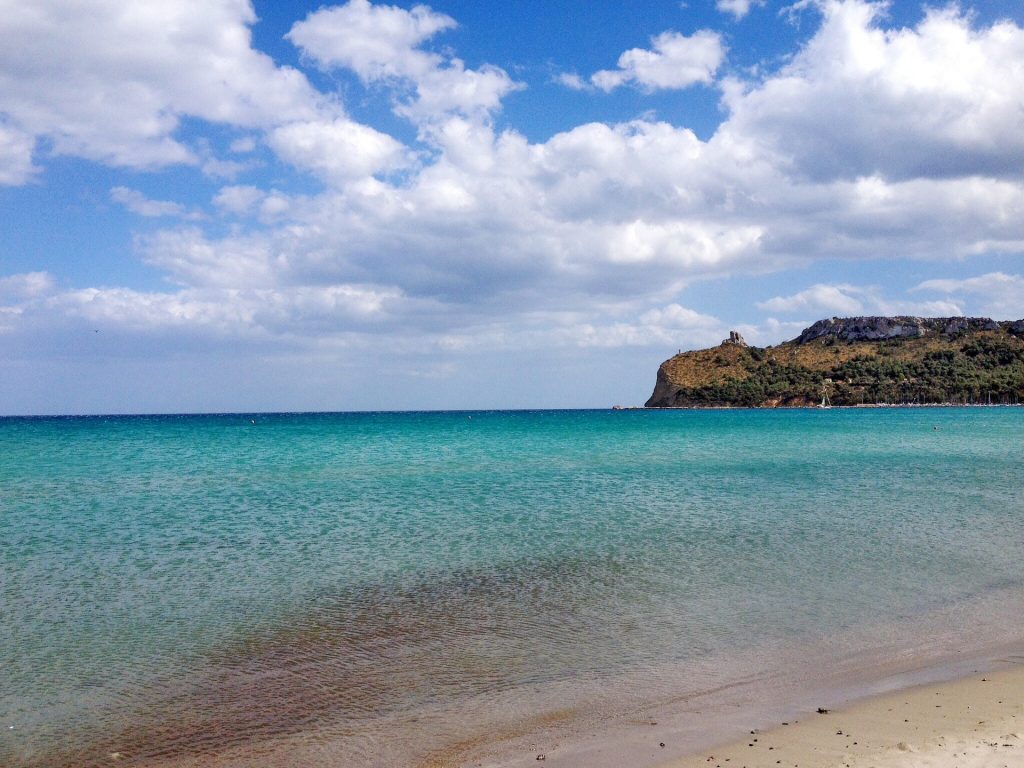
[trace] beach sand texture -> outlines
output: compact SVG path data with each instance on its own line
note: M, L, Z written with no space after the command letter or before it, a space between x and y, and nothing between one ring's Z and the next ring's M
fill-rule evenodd
M740 741L708 750L698 755L665 763L664 768L878 768L1016 768L1024 765L1024 669L1017 668L990 674L979 674L958 681L921 687L862 702L847 709L806 715L798 720L770 730L753 732Z

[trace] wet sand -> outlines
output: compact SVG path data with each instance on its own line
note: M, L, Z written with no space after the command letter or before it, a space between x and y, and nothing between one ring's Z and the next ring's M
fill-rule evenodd
M662 764L666 768L776 768L835 768L991 768L1024 766L1024 667L974 676L953 682L920 687L874 699L841 710L809 713L798 720L763 731L753 731L740 741L710 749L691 757Z
M840 689L829 686L806 692L798 705L776 682L766 687L744 685L696 694L649 709L638 710L630 721L613 724L593 722L591 733L562 727L575 718L572 712L546 712L511 723L502 720L501 707L491 715L491 730L436 750L395 751L385 740L352 740L335 731L330 739L316 727L261 742L224 746L191 754L139 754L129 745L112 748L77 765L119 765L143 768L234 768L254 766L278 768L349 765L421 768L518 768L540 764L562 768L608 768L618 766L653 768L1010 768L1024 768L1024 657L1015 651L987 659L892 673L858 689L839 677ZM949 682L923 683L953 674L960 676ZM168 731L176 731L181 723L167 723ZM769 690L782 697L773 702Z
M453 767L522 768L539 763L556 768L804 768L1024 768L1024 650L1017 640L975 655L952 649L944 658L913 659L876 656L867 667L859 663L848 669L827 670L808 656L807 668L816 685L806 680L773 677L717 691L699 692L656 707L637 710L631 721L575 734L521 739L502 754L465 754L445 764Z
M204 658L204 666L183 679L162 681L149 710L127 711L115 726L69 734L61 749L29 754L11 764L27 768L276 768L521 768L540 763L558 768L716 768L790 766L906 768L913 766L1024 766L1024 643L1018 621L1024 614L1024 592L1010 587L964 602L953 602L915 622L912 642L905 626L883 623L812 641L709 654L697 663L660 665L624 671L621 675L508 684L513 658L492 648L494 658L503 661L466 696L464 660L482 660L470 635L452 634L450 616L515 599L516 589L505 594L471 578L442 589L417 585L394 595L372 593L361 613L346 598L324 597L315 616L271 634L256 635Z

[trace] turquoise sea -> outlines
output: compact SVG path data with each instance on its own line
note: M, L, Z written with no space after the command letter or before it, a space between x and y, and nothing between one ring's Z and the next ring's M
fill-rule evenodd
M376 413L2 418L0 422L0 766L210 764L230 758L230 765L412 765L487 746L487 738L530 739L530 733L611 729L647 710L698 692L769 683L815 685L832 680L821 669L867 669L881 661L938 659L1024 638L1024 614L1007 609L1024 591L1024 410L1017 408L934 409Z

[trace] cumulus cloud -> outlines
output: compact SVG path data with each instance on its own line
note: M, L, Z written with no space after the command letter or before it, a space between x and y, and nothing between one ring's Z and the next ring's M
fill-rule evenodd
M555 82L573 90L581 91L589 88L589 85L578 73L572 72L561 72L554 79Z
M930 316L960 316L964 313L958 304L948 301L917 302L886 297L879 288L844 284L817 284L790 296L776 297L757 303L758 308L777 313L804 313L818 319L823 316L895 315Z
M34 298L48 294L54 290L55 281L52 275L43 271L38 271L0 277L0 300L14 301Z
M17 303L7 308L15 310L19 322L34 328L51 329L87 326L133 334L165 334L172 331L251 341L289 341L309 346L332 338L343 343L355 332L373 335L393 329L404 299L397 290L355 285L305 286L286 291L260 287L238 288L192 288L171 292L138 291L126 288L87 288L21 297Z
M420 45L440 32L454 28L458 25L452 17L436 12L424 5L418 5L408 11L396 6L375 5L366 0L351 0L343 5L323 8L308 15L306 19L295 24L286 37L322 65L347 67L370 80L408 77L412 74L422 74L436 67L441 61L437 55L418 50Z
M763 5L765 0L716 0L716 9L721 12L730 14L737 20L741 19L747 15L753 5Z
M711 30L701 30L688 37L673 31L663 32L651 39L651 49L632 49L622 53L617 62L618 68L614 70L602 70L592 75L591 82L600 89L609 92L623 85L631 83L650 91L666 89L683 89L699 83L708 84L713 81L715 74L725 58L726 50L720 35Z
M257 203L265 199L266 193L257 187L249 185L232 185L221 188L213 198L213 204L223 211L238 215L246 214L254 208Z
M503 96L523 86L514 82L505 71L495 66L485 65L479 69L469 69L461 59L423 50L421 45L439 33L456 27L454 19L422 5L407 10L394 6L372 4L367 0L350 0L345 5L318 9L293 26L287 37L309 59L325 70L344 68L354 71L365 83L380 83L395 87L408 86L412 93L398 96L396 104L398 113L418 121L438 120L450 114L483 117L498 109Z
M951 296L964 295L971 296L978 308L977 313L1001 319L1024 319L1024 276L1007 274L1000 272L993 272L974 277L959 279L936 279L924 281L912 289L918 291L944 293Z
M230 151L237 154L244 154L252 152L256 149L257 144L255 138L251 136L244 136L232 141L229 146Z
M114 165L142 168L198 162L195 152L176 136L182 118L188 117L236 126L265 127L287 120L310 119L320 112L323 100L298 70L276 66L270 57L252 48L249 27L257 19L247 0L166 0L158 4L132 4L103 0L70 4L56 0L41 0L5 8L0 17L0 159L0 182L21 184L31 172L30 151L38 139L46 139L54 154L71 154Z
M725 273L759 257L764 227L738 220L728 211L712 211L731 178L708 167L701 142L691 133L663 124L636 122L616 126L588 125L558 135L542 145L533 145L514 132L498 134L474 124L457 122L445 127L452 150L399 186L372 179L310 197L276 194L281 206L281 225L211 239L198 230L165 236L149 259L186 285L215 278L226 284L260 275L286 285L356 281L398 286L407 294L474 307L475 313L507 312L514 299L520 312L570 303L592 304L595 296L659 301L694 279ZM255 186L225 187L215 198L216 205L234 214L263 211L268 199ZM687 188L678 185L680 175L693 180Z
M269 134L268 141L280 157L298 167L308 169L328 181L343 182L399 169L409 164L411 159L404 145L387 135L361 124L342 117L329 122L315 121L292 123L275 129Z
M758 156L773 157L788 170L816 180L877 176L890 180L961 178L976 176L1018 179L1024 167L1024 131L1020 130L1024 73L1024 30L1007 20L983 29L973 28L970 15L953 6L929 10L917 28L882 28L886 5L855 0L820 0L810 4L822 13L821 27L789 64L759 83L732 82L725 88L725 104L731 113L724 131Z
M768 317L763 322L756 324L739 324L735 329L740 333L748 343L757 346L767 346L777 344L795 338L809 325L810 321L804 319L789 321L781 321L773 317Z
M456 329L443 322L408 327L404 321L412 311L426 317L444 312L444 306L407 296L395 289L363 285L338 284L319 286L299 286L291 289L256 287L230 288L213 286L168 292L139 291L125 288L89 288L22 296L15 306L0 306L0 321L5 321L4 311L12 311L6 322L16 320L38 332L64 332L77 328L96 328L125 335L160 337L182 334L175 343L190 345L205 338L211 344L228 341L254 345L281 344L312 350L319 348L357 348L401 354L474 353L497 350L521 351L542 348L604 349L635 346L703 346L718 342L727 332L719 319L673 304L638 314L617 317L570 312L544 312L510 322L497 316L483 322L478 318ZM0 330L11 331L11 326L0 323Z
M858 315L864 311L864 303L855 295L864 293L853 286L842 285L817 284L807 289L786 297L775 297L757 304L758 308L774 312L788 313L797 312L821 312L839 315Z
M32 156L35 143L35 139L31 134L17 129L6 123L0 111L0 185L13 186L24 184L39 170L33 163Z
M46 314L100 312L110 321L145 329L192 323L224 334L322 343L402 328L388 343L454 350L552 344L583 347L715 342L729 330L725 323L687 309L683 293L712 278L765 273L822 259L968 259L977 253L1024 251L1024 184L1011 171L1024 165L1022 138L1003 125L1022 109L1022 88L1016 88L1020 28L1007 21L979 29L957 11L932 12L915 28L884 29L879 7L859 0L822 3L821 26L783 68L756 81L726 83L723 122L710 138L653 118L614 123L587 122L537 141L489 119L515 84L501 69L469 69L460 59L425 48L455 21L420 5L410 10L355 0L311 13L288 34L308 60L327 70L342 67L396 94L396 110L417 122L421 142L410 147L339 112L318 111L322 98L308 94L273 116L263 103L241 118L279 157L327 182L315 192L279 179L221 187L210 209L227 221L169 229L137 239L140 256L177 286L162 292L98 289L19 301L21 323L40 322ZM909 301L838 281L763 300L762 311L809 316L870 313L959 314L970 288L921 287L947 294L932 301ZM725 54L720 39L707 36L707 55L693 55L697 38L665 33L648 50L623 59L606 84L665 89L713 79ZM772 320L740 331L762 341L788 331L796 322ZM171 214L165 203L137 198L126 188L124 202ZM246 14L224 27L242 34L240 51L249 51ZM953 73L947 46L963 64Z
M165 217L200 218L199 214L188 212L185 206L175 202L149 199L140 191L121 186L111 188L111 199L121 204L130 211L141 216L152 218Z
M214 243L207 240L198 228L174 230L164 230L139 240L141 251L147 263L163 269L174 282L184 287L205 288L271 288L281 281L281 273L288 267L288 256L276 254L263 237L228 237Z

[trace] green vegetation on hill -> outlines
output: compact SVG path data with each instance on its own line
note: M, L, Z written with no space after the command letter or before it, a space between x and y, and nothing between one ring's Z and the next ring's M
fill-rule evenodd
M759 348L727 342L715 349L683 353L663 363L648 407L750 407L807 406L819 404L826 393L832 405L841 406L881 403L929 404L942 403L1019 403L1024 401L1024 339L1020 322L996 324L988 320L989 326L959 330L950 334L930 332L926 327L917 335L878 339L859 338L857 334L828 333L802 341L817 324L796 339L775 347ZM840 327L847 321L830 321ZM856 318L860 321L882 318Z

